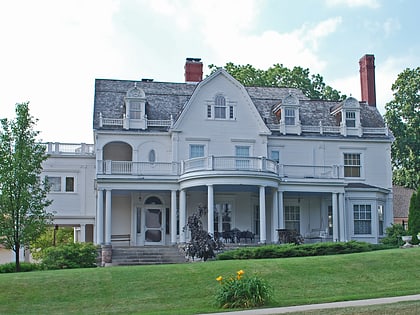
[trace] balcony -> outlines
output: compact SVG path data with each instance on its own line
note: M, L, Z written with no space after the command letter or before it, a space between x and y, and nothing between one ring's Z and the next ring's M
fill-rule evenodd
M46 143L41 143L46 149L46 153L50 155L81 155L94 156L95 152L93 144L79 143L67 143L51 142Z
M208 156L185 160L181 162L143 162L121 161L102 160L98 161L97 174L102 175L144 176L177 176L199 172L232 171L240 173L255 172L267 173L267 175L277 175L282 178L311 179L336 179L340 177L341 171L339 165L327 166L277 164L275 161L260 157L212 156Z

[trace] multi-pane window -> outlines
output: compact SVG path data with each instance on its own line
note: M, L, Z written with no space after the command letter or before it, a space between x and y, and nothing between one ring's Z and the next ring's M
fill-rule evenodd
M191 144L190 147L190 153L189 157L192 158L200 157L204 157L204 145L196 144Z
M226 102L225 97L221 95L217 95L215 98L215 104L214 108L215 116L216 119L226 119Z
M65 180L65 191L68 192L73 192L75 191L75 187L74 183L75 185L74 177L66 177Z
M227 104L226 98L222 95L219 94L215 96L214 101L212 104L208 104L207 107L207 118L212 119L219 119L234 120L235 118L235 111L234 106L230 105Z
M130 104L130 119L141 119L141 102L137 101L131 101Z
M285 228L290 230L294 230L298 232L300 232L300 207L298 206L285 206L284 218L285 220Z
M49 176L46 177L48 183L50 186L50 191L53 192L60 192L61 190L61 177Z
M344 156L344 176L347 177L360 177L361 175L361 158L360 160L361 155L356 153L345 153Z
M248 169L250 166L250 160L245 158L250 156L250 147L248 146L236 146L235 149L236 157L240 157L242 158L236 159L236 168L244 169Z
M286 108L285 111L285 124L288 125L295 125L295 109Z
M190 159L192 159L196 158L196 160L189 161L189 166L192 168L203 168L204 166L204 160L202 159L198 159L204 157L204 145L198 144L190 144L190 150L189 155Z
M71 176L62 176L64 177L58 176L46 176L46 180L48 184L49 186L50 184L50 192L75 192L75 177Z
M353 205L354 230L354 234L371 234L372 227L371 226L371 205L365 205L361 204L363 205Z
M346 114L346 126L349 127L355 127L356 125L356 113L351 111L347 111Z

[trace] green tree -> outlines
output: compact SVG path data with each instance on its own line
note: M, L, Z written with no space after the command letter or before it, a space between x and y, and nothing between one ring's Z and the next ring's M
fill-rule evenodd
M300 67L295 67L291 70L281 64L275 64L266 70L257 69L250 65L236 65L230 62L224 66L224 69L245 86L285 87L292 88L299 88L308 98L312 99L331 100L336 101L343 100L347 97L340 92L325 84L321 75L311 75L309 69ZM219 67L212 64L209 67L212 73L216 71Z
M386 121L395 138L393 143L391 152L393 169L393 183L399 185L415 189L420 186L420 66L415 69L407 69L400 73L392 87L394 94L394 98L385 107L386 111L385 116Z
M420 233L420 187L419 187L416 192L414 192L410 200L409 212L408 219L408 229L409 235L413 236L412 237L412 241L414 244L418 244L417 234Z
M44 146L36 142L35 138L39 132L33 130L36 121L29 113L29 103L16 104L16 120L1 119L0 143L0 241L6 248L15 251L16 272L20 270L19 252L21 248L26 247L43 233L52 218L51 214L46 212L46 207L52 202L46 198L49 188L46 182L41 180L42 163L47 157Z
M43 253L47 248L52 247L59 245L70 244L74 242L74 231L72 227L67 227L49 226L35 241L31 242L30 247L32 255L35 259L40 259Z

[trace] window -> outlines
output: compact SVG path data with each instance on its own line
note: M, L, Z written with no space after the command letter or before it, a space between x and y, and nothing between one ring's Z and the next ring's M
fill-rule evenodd
M383 205L378 205L378 209L377 207L378 213L378 233L379 235L383 235L384 233L384 209Z
M231 231L232 217L232 211L233 207L232 204L228 203L220 203L215 205L214 216L214 231L223 232Z
M130 119L141 119L141 103L137 101L131 101L130 104Z
M217 95L215 98L215 108L214 106L215 112L215 118L218 119L226 119L226 102L225 97L221 95Z
M225 119L234 120L235 118L235 110L234 106L230 105L227 104L226 98L222 95L219 94L215 96L214 100L215 101L210 104L207 105L207 118L212 119Z
M204 157L204 145L195 144L191 144L190 147L190 153L189 157L192 158L200 157Z
M353 205L354 225L354 234L371 234L371 205Z
M332 206L328 206L328 235L333 235L333 213Z
M356 127L356 116L355 112L351 111L347 111L346 114L346 126L349 127Z
M50 191L53 192L60 192L61 190L61 177L59 177L47 176L46 178L48 183L50 186Z
M286 108L285 111L285 124L288 125L295 125L295 111L294 109Z
M361 163L360 154L352 153L345 153L344 156L344 176L347 177L360 177L361 175Z
M204 145L196 144L190 144L190 151L189 155L190 159L199 158L205 157L204 156ZM204 159L199 159L195 160L189 161L189 167L192 168L203 168L204 166Z
M235 151L237 157L249 157L250 146L236 146L235 149L236 153ZM236 159L236 168L243 169L249 169L250 165L250 160L248 159Z
M156 155L155 150L151 149L153 150L150 150L148 158L150 163L152 163L156 162Z
M275 150L272 150L270 156L271 160L276 161L278 164L280 161L279 156L279 154L280 156L279 151Z
M65 191L68 192L74 192L75 190L74 184L75 182L74 177L66 177L65 180Z
M298 232L300 232L300 207L298 206L285 206L285 228L287 229L294 230Z

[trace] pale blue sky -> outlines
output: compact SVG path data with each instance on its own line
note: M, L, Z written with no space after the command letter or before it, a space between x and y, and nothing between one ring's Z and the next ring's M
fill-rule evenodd
M137 0L75 0L25 1L16 0L0 2L0 87L0 117L14 117L14 103L29 101L32 115L39 119L37 129L41 131L41 139L45 141L78 142L92 142L92 113L95 78L138 80L151 77L156 81L183 82L185 57L201 57L206 75L210 64L223 65L227 62L238 64L250 64L258 68L265 69L278 62L288 67L302 66L322 75L326 83L346 94L360 99L359 60L366 53L375 55L377 100L379 110L384 114L384 106L392 97L391 86L400 71L420 66L420 44L418 14L420 10L420 0L296 0L292 1L270 0Z

